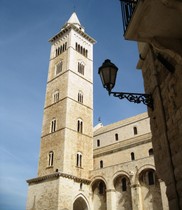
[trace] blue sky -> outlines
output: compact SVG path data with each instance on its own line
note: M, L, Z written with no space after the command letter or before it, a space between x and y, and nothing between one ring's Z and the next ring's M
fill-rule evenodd
M0 206L1 210L25 210L27 191L27 185L25 180L36 177L37 171L43 111L45 93L50 51L50 46L48 39L55 35L69 18L74 10L74 5L78 17L82 25L85 27L86 33L93 37L97 42L94 47L94 126L98 123L99 116L103 124L106 125L120 120L146 111L146 107L141 104L132 104L125 100L120 100L111 96L109 97L106 91L102 86L98 73L98 67L100 67L105 59L109 58L119 69L115 91L138 92L143 92L143 83L141 71L136 69L136 65L138 60L137 46L135 42L128 41L124 40L119 0L23 0L0 0L0 88L0 155Z

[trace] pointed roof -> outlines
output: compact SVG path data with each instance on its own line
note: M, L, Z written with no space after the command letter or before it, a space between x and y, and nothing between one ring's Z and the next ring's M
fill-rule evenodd
M68 24L72 24L81 26L80 22L75 12L73 12L71 16L67 22Z
M84 32L84 28L82 27L80 22L75 12L74 11L69 19L62 28L63 29L68 26L73 25Z
M84 28L81 24L75 12L74 11L69 19L64 25L61 29L59 33L58 33L48 41L52 42L56 40L56 39L64 34L71 29L74 29L76 31L85 38L89 41L94 44L96 41L91 37L87 34L85 32Z

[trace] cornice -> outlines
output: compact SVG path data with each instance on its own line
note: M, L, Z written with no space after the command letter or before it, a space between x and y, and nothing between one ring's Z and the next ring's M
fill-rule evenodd
M114 149L114 147L111 151L111 149L108 149L108 151L103 151L102 153L102 150L96 154L93 155L94 159L95 158L111 154L121 151L135 147L143 144L150 143L151 141L151 139L146 139L148 140L143 140L139 142L132 143L128 145L118 147Z
M58 33L56 35L50 39L49 38L49 42L53 42L55 41L67 32L71 30L72 29L79 33L81 35L86 39L93 44L97 42L91 37L89 35L82 31L73 24L70 24L70 25L64 28Z
M85 137L93 138L93 136L87 135L86 134L77 132L77 131L67 127L63 127L63 128L56 130L55 132L49 133L46 134L41 136L41 138L43 138L47 136L54 135L55 133L65 129L67 129L76 133L80 135L87 136Z
M34 184L43 183L41 182L52 180L59 179L59 177L63 177L65 178L74 180L76 182L87 184L87 185L91 183L91 181L87 179L80 178L73 175L60 172L55 172L55 173L39 177L38 177L31 179L27 180L27 182L29 185Z

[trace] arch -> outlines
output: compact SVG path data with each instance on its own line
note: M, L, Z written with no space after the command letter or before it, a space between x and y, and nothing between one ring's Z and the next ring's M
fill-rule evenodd
M80 52L80 45L78 43L78 52Z
M113 182L113 184L114 188L118 179L122 180L123 178L127 178L125 179L129 182L127 183L130 184L130 179L128 174L127 173L123 173L121 172L117 174L118 175L114 177Z
M83 49L81 45L80 52L82 55L83 53L82 54Z
M100 168L103 168L103 160L100 160Z
M57 75L62 72L63 63L61 59L55 66L55 75Z
M78 45L76 41L75 48L77 52L78 50Z
M81 60L79 60L78 63L78 72L83 75L84 75L85 65L85 63Z
M151 164L147 164L142 166L137 170L137 176L144 170L149 169L153 169L155 172L155 166Z
M99 181L103 181L105 183L106 189L107 187L107 182L105 178L101 176L95 176L92 180L90 186L92 190L93 185L95 185L95 183Z
M138 179L141 191L141 197L144 209L152 209L156 210L158 209L162 209L162 205L161 192L159 181L156 175L155 168L154 166L150 165L146 165L142 167L141 167L139 171L138 172Z
M131 160L135 160L135 156L134 152L131 152L130 156L131 154Z
M76 161L76 166L80 168L82 167L82 153L81 152L77 152Z
M78 102L83 103L83 92L79 90L78 93Z
M100 139L97 139L97 147L100 147Z
M149 169L146 169L140 172L139 177L139 183L144 186L155 185L157 182L157 178L155 170L153 169L147 168Z
M123 175L127 177L128 177L129 180L130 174L123 170L119 170L121 171L117 171L113 176L113 180L117 178L119 176Z
M134 126L133 129L134 135L137 135L138 134L138 130L136 126Z
M113 183L115 191L116 209L117 210L121 210L119 209L125 210L132 209L132 200L130 183L130 179L126 172L125 173L121 172L114 177Z
M48 155L48 166L53 166L54 160L54 152L52 151L50 151Z
M65 42L65 51L67 48L67 42Z
M91 186L92 187L93 199L93 208L94 210L99 209L106 210L107 208L107 203L106 188L107 190L105 182L104 183L103 179L95 179Z
M82 133L83 133L83 123L82 119L78 119L77 122L77 132Z
M150 157L151 156L153 155L153 148L149 149L148 153Z
M61 54L63 50L63 46L60 46L59 51L60 49L60 53L58 54Z
M54 91L53 94L52 99L53 97L53 103L55 103L59 101L59 89L58 89Z
M118 141L119 139L118 133L115 133L115 140Z
M74 201L73 204L73 210L89 210L89 207L87 199L82 195L78 195Z
M56 131L56 130L57 124L56 126L57 122L55 118L53 118L50 124L50 133L52 133Z
M88 50L85 51L85 56L88 57Z

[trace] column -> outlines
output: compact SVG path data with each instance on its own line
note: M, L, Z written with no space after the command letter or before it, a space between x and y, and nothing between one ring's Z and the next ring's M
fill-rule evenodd
M139 184L135 184L131 185L131 194L132 206L132 210L141 210L142 208L142 202L141 189Z
M164 210L168 210L169 208L168 201L166 193L166 186L164 182L165 181L163 181L160 179L158 180L160 185L161 198L162 202L162 206Z
M107 210L112 210L116 209L116 202L115 193L115 189L107 189L106 192L106 198L107 206Z

